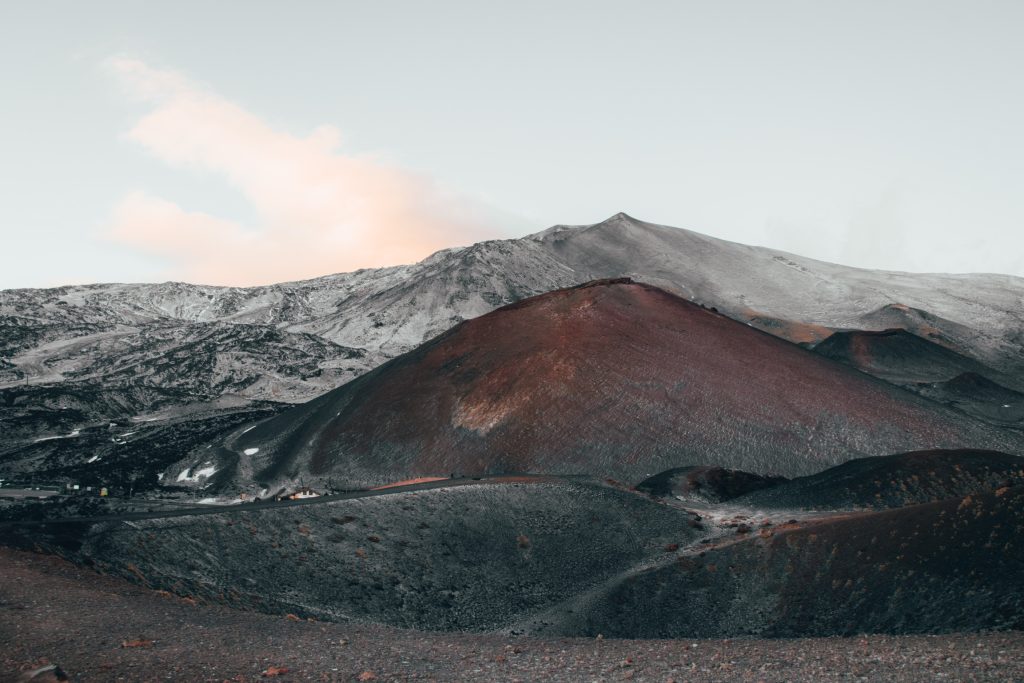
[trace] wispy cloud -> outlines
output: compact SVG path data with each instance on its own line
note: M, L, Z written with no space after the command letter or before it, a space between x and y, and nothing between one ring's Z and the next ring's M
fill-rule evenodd
M483 206L445 191L428 177L369 158L341 152L339 130L323 125L304 138L276 130L253 114L175 71L156 69L131 58L110 59L110 67L131 95L148 103L152 108L126 135L162 161L177 167L219 173L250 202L258 218L257 224L246 225L182 207L147 192L133 192L115 208L109 234L115 240L153 254L169 257L177 265L171 277L212 284L250 285L311 277L345 270L415 261L438 249L496 236L496 220Z

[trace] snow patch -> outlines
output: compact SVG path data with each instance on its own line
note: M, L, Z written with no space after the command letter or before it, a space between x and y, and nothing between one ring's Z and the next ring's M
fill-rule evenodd
M39 438L34 440L34 443L45 442L43 441L78 437L81 431L76 429L70 433L65 435L61 435L51 436Z
M198 501L198 504L205 505L233 505L240 504L243 500L236 498L229 498L227 499L215 497L207 497Z
M248 448L244 450L244 454L247 455L254 455L259 452L260 448Z
M101 457L98 455L94 455L86 461L88 465L89 464L98 461Z
M198 478L199 477L205 477L207 478L211 476L217 471L215 466L211 465L207 467L196 471L193 476Z
M203 478L208 478L214 474L217 470L215 465L209 465L201 469L198 469L192 472L192 468L188 468L180 473L177 478L178 483L186 481L197 482Z

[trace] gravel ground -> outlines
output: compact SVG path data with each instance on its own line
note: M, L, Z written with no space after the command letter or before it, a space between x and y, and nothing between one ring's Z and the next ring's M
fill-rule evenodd
M293 618L243 612L219 606L201 605L84 570L57 558L0 548L0 680L17 680L19 673L47 663L59 664L74 681L251 681L267 679L324 681L395 680L644 681L1024 681L1024 632L777 640L642 640L513 638L498 634L437 634L363 625L300 621Z

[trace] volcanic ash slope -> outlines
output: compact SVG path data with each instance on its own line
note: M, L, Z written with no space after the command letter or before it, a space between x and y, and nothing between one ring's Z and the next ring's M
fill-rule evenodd
M807 524L766 529L739 542L709 546L707 551L629 575L588 596L587 608L564 613L533 630L562 635L603 635L617 637L704 637L752 635L786 637L872 633L932 633L1024 628L1024 555L1018 537L1024 518L1024 489L1018 486L935 502L875 512L826 518Z
M806 474L856 457L930 448L972 447L1021 452L1024 435L991 427L654 287L622 279L596 282L534 297L467 322L362 377L304 405L289 410L226 443L220 450L223 468L236 467L236 484L315 483L355 487L431 475L531 472L594 475L632 481L681 465L708 464L787 476Z
M507 627L564 600L580 590L604 582L651 558L663 559L667 543L677 547L694 542L699 535L685 512L609 486L559 481L501 481L296 507L249 509L239 505L223 514L97 525L87 530L75 548L61 550L69 557L156 588L270 612L298 614L339 621L365 621L432 630L486 630Z

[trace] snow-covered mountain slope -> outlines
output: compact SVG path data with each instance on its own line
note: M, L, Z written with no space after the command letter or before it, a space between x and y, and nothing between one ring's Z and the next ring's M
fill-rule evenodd
M216 287L176 283L130 285L111 284L0 291L0 405L14 401L30 386L126 393L124 412L152 410L170 402L208 401L220 396L292 402L307 400L360 375L465 320L526 297L599 278L627 276L662 287L794 342L817 342L838 328L877 330L902 327L1011 376L1024 378L1024 279L1000 275L923 275L862 270L824 263L768 249L732 243L685 230L645 223L620 214L594 226L558 226L532 236L445 250L415 264L326 276L306 281L251 288ZM159 392L138 391L141 386L159 388Z
M307 281L252 288L211 287L178 283L130 285L118 284L0 291L0 388L133 376L142 383L157 373L162 388L200 383L211 391L279 401L302 401L334 387L448 329L461 320L475 317L503 304L575 282L574 273L548 255L543 245L527 240L511 240L442 251L417 264L334 275ZM240 380L218 381L219 373L245 375Z
M1006 372L1024 373L1024 278L991 274L921 274L867 270L826 263L770 249L737 244L690 231L646 223L620 214L593 226L556 227L532 236L584 279L628 276L668 289L686 298L714 306L734 319L748 322L791 341L814 342L834 329L882 330L901 327Z

